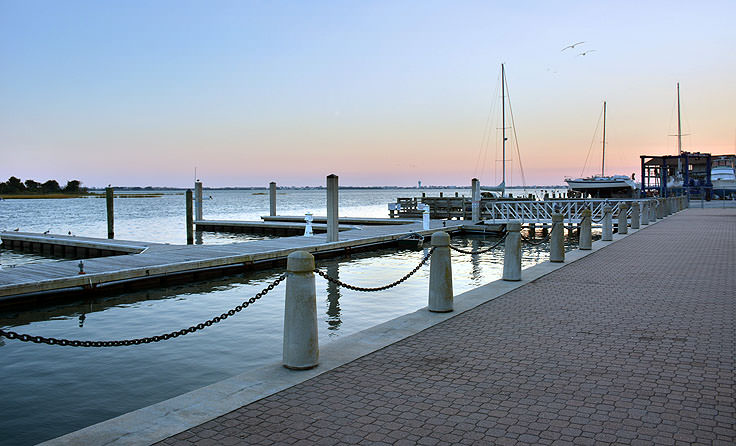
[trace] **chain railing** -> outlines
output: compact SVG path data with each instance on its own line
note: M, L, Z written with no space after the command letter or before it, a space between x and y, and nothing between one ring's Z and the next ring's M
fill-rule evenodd
M490 252L496 248L502 243L503 243L508 235L508 232L505 232L501 238L491 246L487 248L481 250L475 251L467 251L456 247L451 245L449 246L452 250L463 254L474 255L484 254Z
M272 290L287 277L284 273L261 291L230 310L204 322L184 329L154 336L134 339L120 340L93 341L87 340L69 340L65 339L49 338L41 336L33 336L0 329L0 337L5 337L9 339L15 339L25 342L31 342L39 344L57 345L79 347L113 347L146 344L170 339L196 332L226 319L232 316L253 304Z
M378 287L361 287L348 284L336 278L330 277L327 273L315 268L314 272L329 281L340 286L351 290L365 292L373 292L386 290L396 286L410 278L414 274L427 262L435 250L433 246L417 266L414 269L404 276L396 281L389 284Z
M556 223L553 223L550 230L546 236L544 238L537 241L534 241L530 238L525 236L520 232L521 239L526 243L533 246L537 246L547 242L550 239L553 232L555 228L560 223L554 222Z

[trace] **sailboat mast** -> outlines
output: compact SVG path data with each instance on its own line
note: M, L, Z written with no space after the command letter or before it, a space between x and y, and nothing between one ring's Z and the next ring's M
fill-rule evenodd
M677 98L678 120L678 155L682 155L682 149L681 138L682 134L681 129L681 125L680 102L680 90L679 81L677 84Z
M505 146L507 138L506 138L505 115L505 69L504 64L501 65L502 71L502 77L501 81L502 93L502 184L506 185L505 184L505 173L506 151Z
M603 145L602 154L602 159L601 176L605 176L605 154L606 132L606 101L604 101L603 114L603 138L602 147Z

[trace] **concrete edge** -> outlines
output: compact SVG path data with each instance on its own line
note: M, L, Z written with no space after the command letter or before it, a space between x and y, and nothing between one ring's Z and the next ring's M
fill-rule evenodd
M565 263L544 262L522 270L522 280L517 282L507 282L500 279L454 296L454 311L449 313L431 313L424 307L416 311L333 341L320 348L320 365L313 369L302 371L287 370L278 362L252 370L155 404L139 409L42 443L43 446L73 445L111 445L120 446L150 444L160 441L228 413L241 407L298 384L404 339L510 292L640 231L662 220L658 220L641 229L629 229L627 234L614 234L613 241L597 241L592 244L592 249L585 251L577 249L565 253Z

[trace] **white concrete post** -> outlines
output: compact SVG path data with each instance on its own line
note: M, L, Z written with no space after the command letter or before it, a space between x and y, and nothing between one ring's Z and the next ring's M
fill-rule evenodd
M275 182L269 182L269 216L277 216L276 209L276 205L277 197L276 192L277 190Z
M657 198L656 201L656 206L655 219L662 219L664 218L663 207L663 199L661 198Z
M332 174L327 176L327 242L335 242L339 240L338 211L338 176L333 174Z
M443 231L439 231L432 234L431 239L431 243L434 250L430 260L430 274L429 289L428 310L434 312L448 312L453 311L453 293L450 245L450 235Z
M565 253L564 250L564 227L562 214L558 213L554 213L552 216L552 227L550 239L550 261L557 263L564 262Z
M297 251L290 254L287 258L287 270L284 325L283 352L283 364L286 368L298 370L310 369L318 365L319 357L318 332L316 306L316 294L314 274L314 257L306 251Z
M613 239L612 234L612 217L611 213L612 209L610 205L606 204L603 207L602 232L601 240L606 241L610 241Z
M581 214L582 214L582 219L580 224L579 247L580 250L592 250L592 213L590 209L584 209Z
M631 206L632 211L631 216L631 228L634 229L639 229L640 227L640 207L638 202L633 202Z
M313 229L312 225L313 217L311 213L306 213L304 219L306 223L305 228L304 236L307 237L312 237L313 235Z
M202 183L198 179L194 184L195 204L195 220L199 221L203 220L203 188Z
M618 234L628 234L628 218L627 220L628 203L624 202L619 202L618 227Z
M506 226L507 235L504 244L504 262L502 279L506 281L521 281L521 223L518 221L509 221Z
M427 230L430 229L430 207L428 204L422 203L423 206L422 209L423 210L422 215L423 230Z
M656 211L657 204L657 200L656 199L652 199L650 200L649 201L649 219L650 223L652 223L656 222L657 218Z
M481 220L480 200L481 200L480 188L480 184L478 178L473 178L471 182L472 198L472 218L473 224Z
M641 226L645 226L649 224L649 202L647 201L642 201L641 204L640 225Z

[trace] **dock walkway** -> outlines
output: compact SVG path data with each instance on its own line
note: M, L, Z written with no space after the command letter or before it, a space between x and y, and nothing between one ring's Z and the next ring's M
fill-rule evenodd
M378 351L162 441L161 445L260 444L611 444L736 444L734 359L736 355L736 209L689 209L652 225L489 302Z

